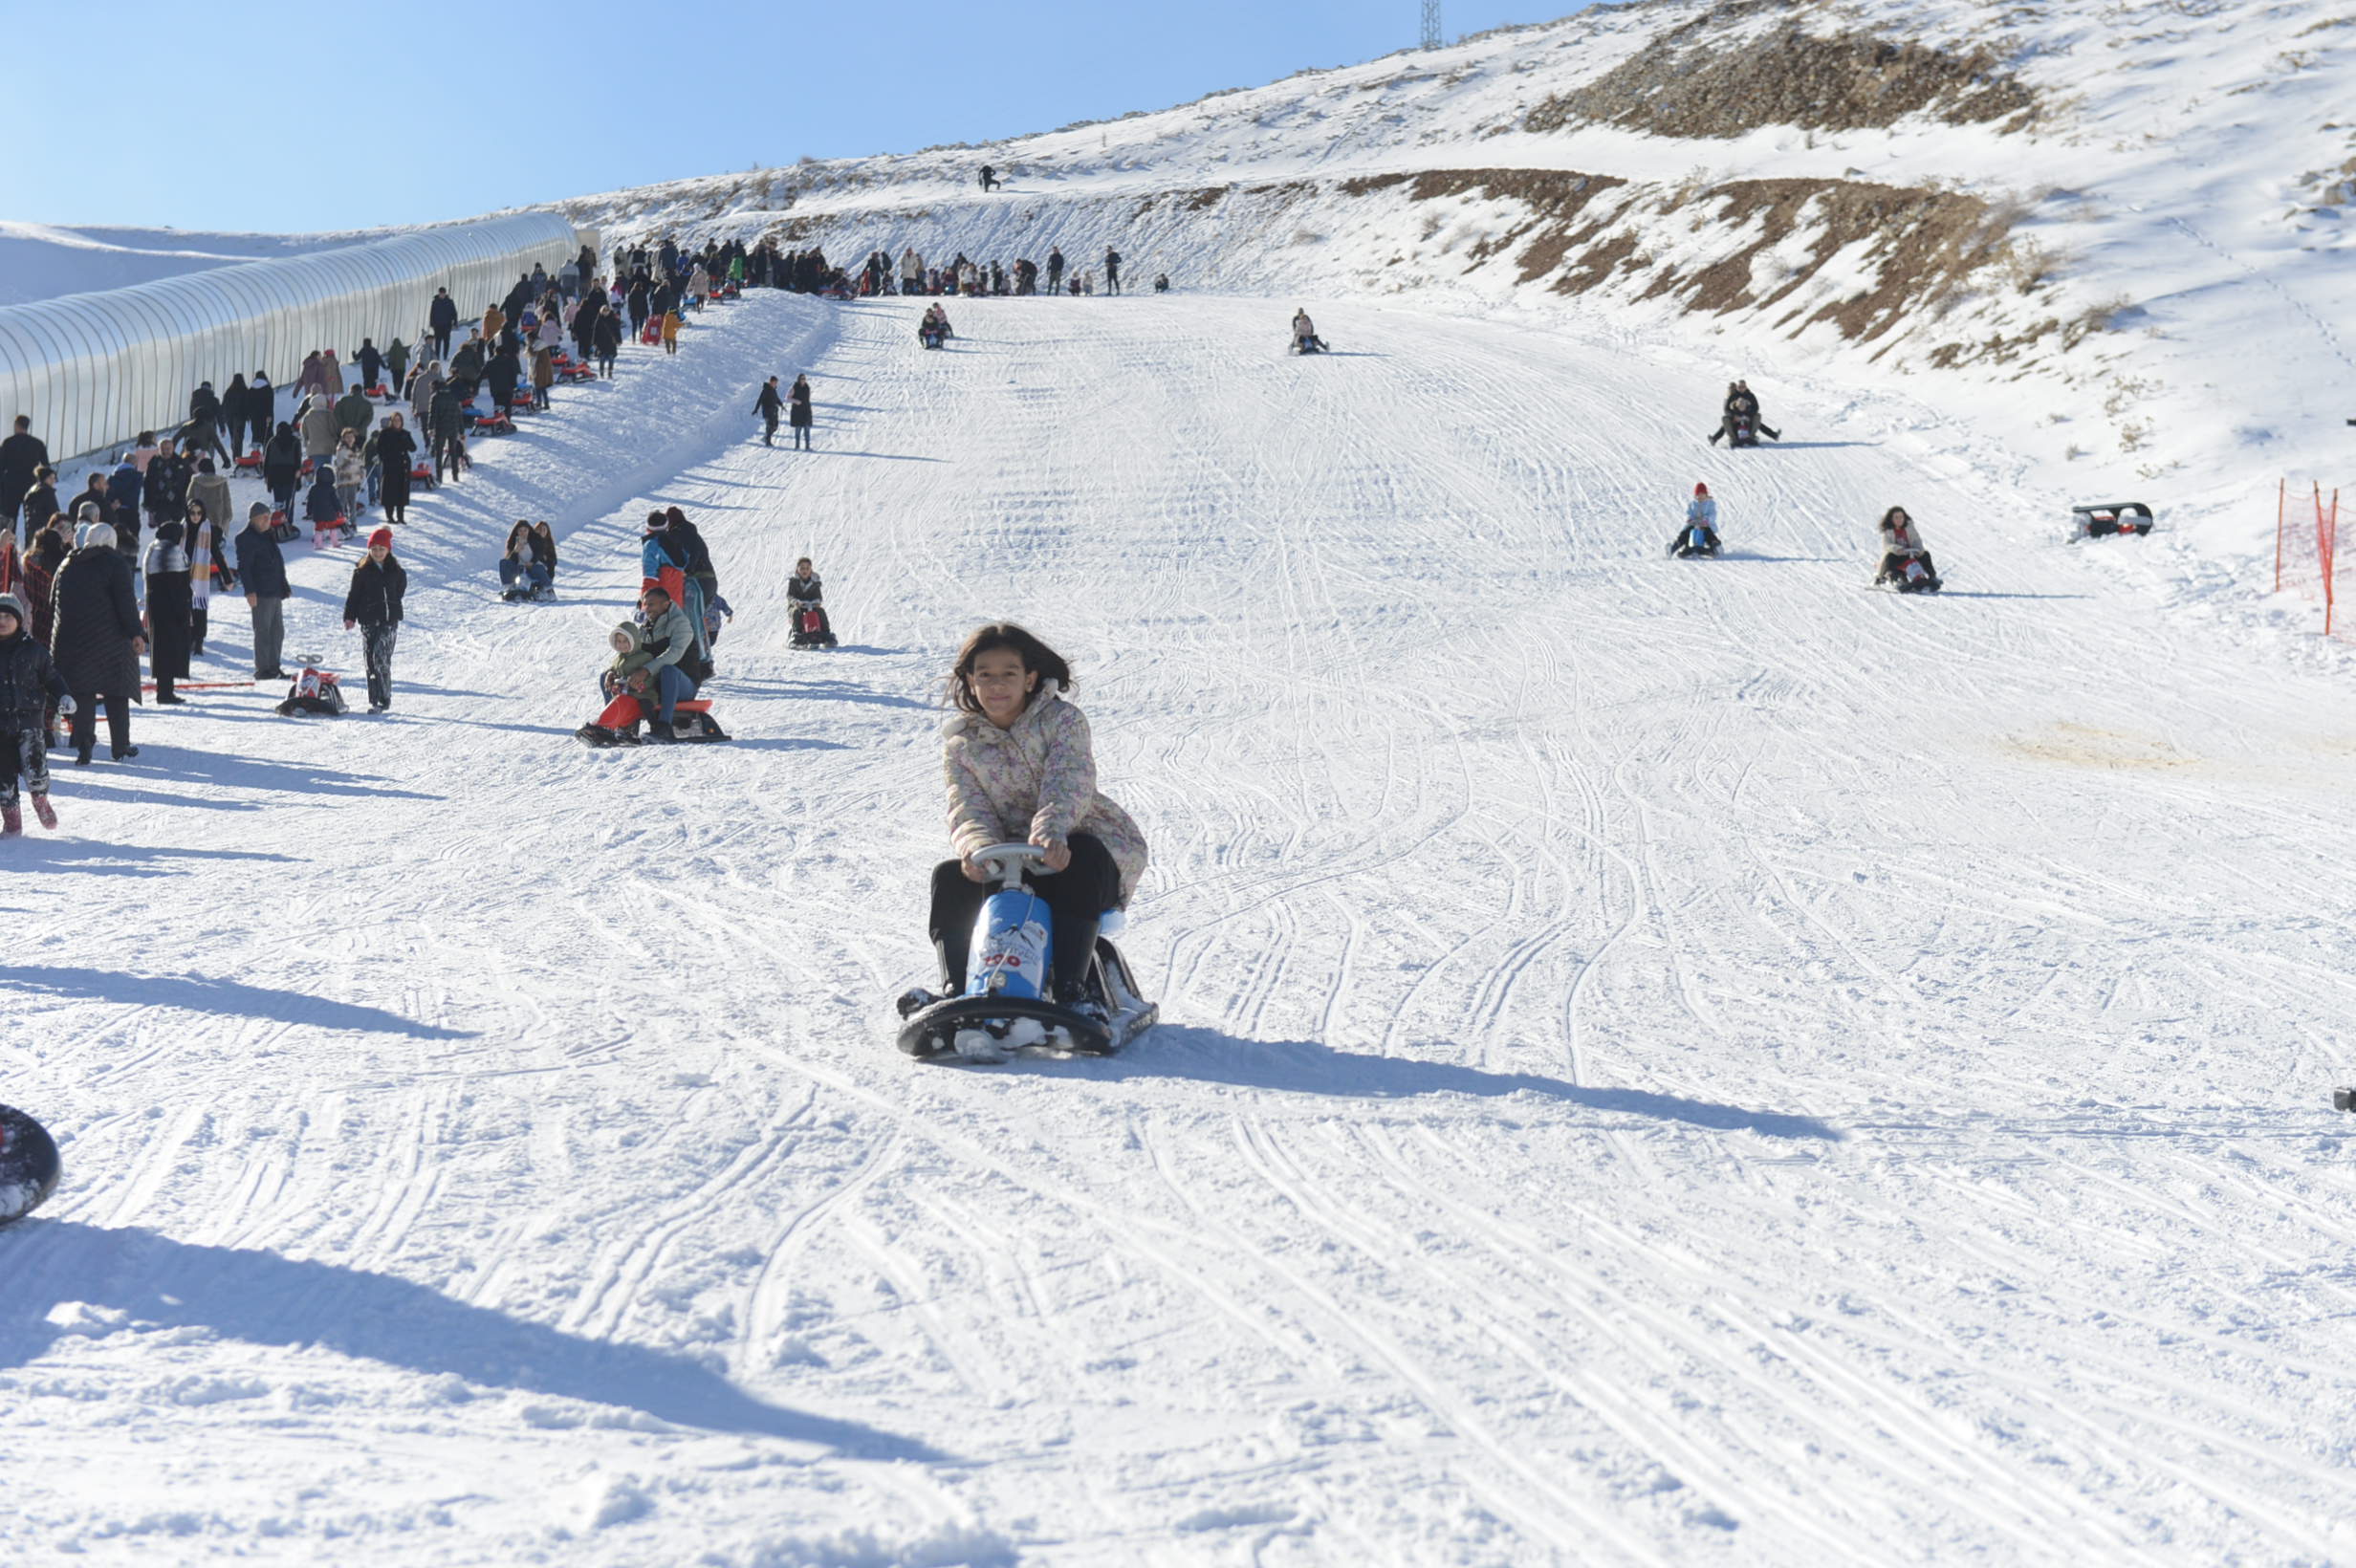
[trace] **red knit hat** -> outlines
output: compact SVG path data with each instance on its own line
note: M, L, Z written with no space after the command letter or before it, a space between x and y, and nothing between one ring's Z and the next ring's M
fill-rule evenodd
M393 547L393 534L391 528L380 526L368 536L368 544L371 549L381 545L389 550Z
M1695 496L1705 496L1709 494L1706 483L1697 482L1693 492Z

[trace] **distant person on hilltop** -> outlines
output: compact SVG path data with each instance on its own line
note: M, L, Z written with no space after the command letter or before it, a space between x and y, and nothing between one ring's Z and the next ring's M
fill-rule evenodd
M1106 282L1106 294L1117 295L1121 293L1120 280L1120 269L1122 258L1118 251L1108 247L1104 253L1103 261Z
M986 163L980 167L979 176L981 188L986 192L993 190L1001 184L995 177L995 172L993 165Z
M1047 263L1048 284L1048 294L1055 294L1060 293L1061 281L1065 267L1065 262L1058 246L1051 249Z

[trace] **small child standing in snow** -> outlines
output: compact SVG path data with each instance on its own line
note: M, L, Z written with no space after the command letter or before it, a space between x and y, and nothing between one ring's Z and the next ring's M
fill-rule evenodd
M55 829L58 822L48 798L49 781L46 766L48 710L53 701L60 713L73 714L76 705L47 648L32 637L25 602L13 593L0 593L0 838L22 833L19 783L32 795L34 814L44 827Z
M392 701L392 662L405 590L405 569L392 555L393 535L390 528L380 527L369 536L367 554L356 566L344 609L345 629L361 629L369 709L373 714L388 710Z

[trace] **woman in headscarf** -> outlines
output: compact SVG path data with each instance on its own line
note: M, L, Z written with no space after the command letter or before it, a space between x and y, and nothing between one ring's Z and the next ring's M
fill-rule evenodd
M89 764L94 747L97 705L103 700L107 712L112 754L119 762L139 754L130 738L130 707L140 690L139 659L146 647L129 563L117 552L115 528L102 522L92 522L76 530L76 547L61 566L55 581L53 652L76 703L72 732L77 765Z
M189 557L182 544L183 524L168 520L160 524L146 553L147 605L146 621L151 669L159 705L181 705L186 701L173 693L174 681L188 679L192 639L193 597Z

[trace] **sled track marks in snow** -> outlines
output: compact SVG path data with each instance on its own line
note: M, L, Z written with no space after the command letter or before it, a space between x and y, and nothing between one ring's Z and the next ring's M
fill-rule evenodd
M2344 693L2248 664L2061 547L1990 451L1892 402L1778 393L1777 417L1844 446L1727 454L1700 443L1691 360L1633 339L1347 304L1315 310L1364 355L1296 361L1273 351L1287 303L1171 299L952 301L953 352L914 347L915 303L761 300L706 314L678 362L638 355L418 512L395 717L282 725L254 692L153 717L156 774L71 817L107 857L25 879L59 985L19 987L37 1044L11 1046L11 1091L75 1133L58 1217L337 1269L320 1287L491 1336L563 1333L562 1361L670 1356L666 1381L730 1375L747 1398L902 1434L953 1459L883 1467L457 1388L395 1332L360 1357L199 1335L162 1348L235 1397L173 1409L197 1471L127 1450L120 1496L84 1494L58 1466L11 1467L28 1544L101 1546L168 1507L254 1552L332 1515L354 1563L527 1558L556 1537L587 1568L702 1553L746 1560L865 1529L887 1556L930 1528L994 1532L1037 1568L1157 1563L1882 1562L2345 1557L2346 1243L2338 1123L2283 1108L2284 1087L2334 1070L2356 949L2328 910L2356 847L2321 734L2356 733ZM924 879L940 853L939 676L962 632L1014 617L1074 658L1106 790L1142 819L1154 852L1123 946L1171 1025L1117 1058L924 1069L893 1052L889 997L925 977ZM638 575L638 519L675 501L703 526L734 609L711 693L736 745L586 753L568 740ZM152 1335L28 1333L11 1388L42 1428L113 1454L102 1413L153 1405ZM1876 515L1909 504L1959 590L2024 596L1909 601L1865 593ZM237 904L316 942L246 942L182 858L301 810L310 850L231 862ZM491 569L508 522L556 521L564 553L556 604L500 605ZM236 958L239 991L126 974L108 933L156 929ZM819 449L761 448L746 409L762 375L808 368ZM824 571L841 652L790 650L782 577L804 552ZM1695 478L1720 496L1729 558L1677 563L1661 554ZM322 612L349 555L298 559L294 646L346 647ZM375 1457L363 1481L321 1460L317 1410ZM35 1290L102 1304L112 1285L53 1260ZM445 1498L455 1524L392 1519L386 1494Z

